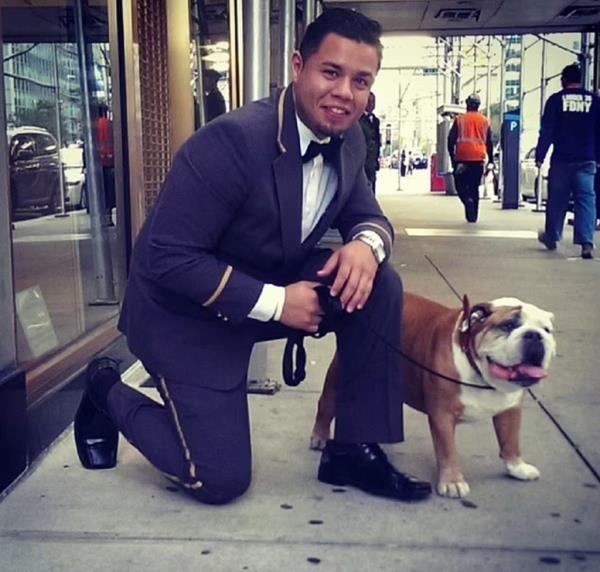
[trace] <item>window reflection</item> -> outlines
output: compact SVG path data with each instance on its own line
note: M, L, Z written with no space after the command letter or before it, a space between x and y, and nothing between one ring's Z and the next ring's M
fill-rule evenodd
M9 167L9 187L13 248L15 305L17 310L17 360L26 365L62 348L116 314L119 291L116 268L120 252L114 222L116 218L112 109L113 80L110 65L107 1L77 0L82 9L84 27L83 38L77 36L75 1L56 1L33 5L28 2L16 2L2 9L3 60ZM82 48L88 59L87 69L81 69L79 62ZM83 80L89 88L89 102L82 97ZM91 125L86 125L86 104L91 112Z
M230 56L228 3L224 2L211 3L208 7L204 2L192 1L192 20L191 24L193 72L192 85L195 103L195 127L198 128L222 114L231 110L231 60Z

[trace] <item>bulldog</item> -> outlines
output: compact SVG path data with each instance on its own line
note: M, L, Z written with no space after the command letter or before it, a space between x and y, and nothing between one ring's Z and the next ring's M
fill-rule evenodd
M462 308L451 309L418 295L404 293L402 353L405 357L405 402L413 408L427 414L437 463L437 493L444 497L459 498L469 495L470 487L461 470L455 443L455 428L457 424L491 417L499 445L500 455L509 476L521 480L534 480L540 476L539 469L523 460L520 450L520 430L524 389L544 379L556 348L553 332L553 314L515 298L501 298L471 307L465 295ZM335 387L339 378L339 364L336 355L329 367L321 396L311 437L311 449L323 449L330 436L330 428L335 415Z

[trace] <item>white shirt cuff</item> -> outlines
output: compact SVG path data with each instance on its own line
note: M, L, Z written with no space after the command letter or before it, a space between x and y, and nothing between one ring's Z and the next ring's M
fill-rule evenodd
M280 286L276 286L272 284L265 284L259 297L254 307L248 315L249 318L265 322L272 320L279 321L281 317L285 301L285 288Z

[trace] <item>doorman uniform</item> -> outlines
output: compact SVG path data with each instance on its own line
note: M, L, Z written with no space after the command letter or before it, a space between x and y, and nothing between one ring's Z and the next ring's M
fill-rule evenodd
M130 349L156 377L165 405L159 405L124 384L115 384L107 397L110 413L118 428L153 464L203 502L225 502L242 493L250 485L251 451L245 376L253 343L297 333L278 322L261 322L248 318L266 282L283 286L302 279L317 280L316 274L331 253L316 246L328 228L336 227L347 242L366 229L376 234L389 257L394 231L377 204L364 173L365 142L358 124L345 132L334 165L338 183L333 198L309 235L302 238L303 175L297 118L291 88L217 118L193 135L177 154L163 188L136 241L119 326L126 335ZM363 310L345 316L335 325L342 375L337 407L336 440L348 442L397 442L402 440L402 386L399 358L378 336L399 345L402 298L401 279L385 261L378 270L372 294Z
M456 117L448 136L448 148L453 166L455 183L458 195L465 208L465 214L467 222L476 222L478 217L479 187L483 173L486 155L490 163L493 159L493 150L490 123L486 117L477 111L469 111Z

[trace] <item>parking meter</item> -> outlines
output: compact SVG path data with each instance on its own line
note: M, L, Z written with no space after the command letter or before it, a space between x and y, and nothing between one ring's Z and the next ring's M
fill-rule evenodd
M509 112L504 115L501 136L502 158L503 184L502 203L502 209L516 209L519 207L520 195L520 113Z

